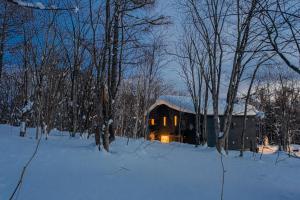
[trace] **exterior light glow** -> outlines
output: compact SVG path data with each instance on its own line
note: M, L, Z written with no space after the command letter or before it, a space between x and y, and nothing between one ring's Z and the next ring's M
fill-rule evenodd
M152 131L149 136L150 141L154 141L155 139L155 135Z
M169 135L161 135L161 143L169 143L170 141L170 139Z

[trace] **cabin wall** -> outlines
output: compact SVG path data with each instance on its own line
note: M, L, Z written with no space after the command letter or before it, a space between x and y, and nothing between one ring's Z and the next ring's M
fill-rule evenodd
M176 136L173 138L179 138L179 136L183 137L181 138L183 142L188 143L194 144L195 142L195 117L193 114L180 112L176 110L172 109L165 105L161 105L159 106L158 106L150 112L149 117L149 130L157 136L156 138L157 140L160 135L167 135ZM163 117L166 117L167 122L165 127L163 121ZM177 126L175 126L174 117L175 116L177 116ZM155 125L151 125L151 119L154 119L155 123Z
M207 116L207 145L210 147L215 147L216 143L216 136L214 128L214 121L213 116Z
M155 139L159 140L161 135L168 135L175 136L172 138L180 138L182 142L191 144L195 144L195 138L196 133L195 128L195 115L193 114L180 112L169 107L165 105L160 105L155 108L150 112L149 117L149 128L150 132L155 134ZM231 121L233 121L229 136L228 143L228 148L232 150L239 150L241 147L241 136L243 125L243 116L233 116ZM252 150L254 151L256 147L256 120L254 116L248 116L247 127L245 133L245 149ZM213 116L209 115L207 118L208 142L208 147L215 147L216 143L216 137L214 129L214 125ZM175 114L178 118L178 123L176 127L174 124L174 118ZM150 119L154 119L156 125L151 125ZM163 119L164 115L166 118L166 126L164 126ZM223 118L224 117L220 116L221 126L222 127ZM181 125L181 132L178 130ZM171 141L180 141L172 139Z
M232 124L228 140L228 148L231 150L237 150L241 149L241 137L243 126L243 116L233 116L232 119ZM256 120L255 116L248 116L247 119L247 126L245 132L245 149L255 151L256 147ZM216 145L216 135L214 129L214 125L213 116L208 116L208 146L211 147L215 147ZM223 117L221 116L219 121L223 122ZM223 125L221 122L221 127L223 127Z

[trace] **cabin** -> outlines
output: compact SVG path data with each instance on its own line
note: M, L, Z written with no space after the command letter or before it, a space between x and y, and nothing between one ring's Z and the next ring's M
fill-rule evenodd
M196 143L195 119L196 119L195 111L191 97L181 96L161 96L156 101L148 110L148 116L149 140L158 140L163 143L167 143L175 141L192 144ZM242 127L243 127L244 103L235 103L232 120L232 124L228 140L228 149L232 150L236 150L240 149ZM257 119L256 117L257 111L253 106L249 105L247 107L247 127L245 133L245 149L252 150L252 151L256 150L257 137L256 130L256 123ZM207 145L213 148L216 144L216 135L214 131L213 110L211 100L208 105L207 120ZM224 99L219 101L219 116L222 128L223 115L224 109L225 111L226 100ZM201 115L201 120L203 123L203 112Z

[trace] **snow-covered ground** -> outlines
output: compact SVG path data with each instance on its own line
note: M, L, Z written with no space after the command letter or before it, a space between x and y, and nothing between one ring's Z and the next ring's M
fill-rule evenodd
M110 199L117 200L122 199L135 200L198 199L208 200L220 198L222 174L220 159L214 148L196 148L191 145L175 143L165 144L140 140L130 140L128 147L124 138L119 138L111 145L111 153L99 152L94 146L93 139L70 138L68 134L53 130L48 140L42 140L37 154L26 172L22 186L16 195L18 200L89 200ZM279 161L275 166L276 154L263 155L261 161L258 154L254 158L252 153L248 152L244 158L237 157L238 152L232 151L224 160L226 170L225 177L224 200L231 200L237 199L246 200L267 200L295 200L300 199L300 159L290 158L283 154L279 156ZM18 136L19 132L18 128L0 124L0 200L7 200L15 187L23 167L33 152L36 144L33 129L29 129L30 134L23 138Z

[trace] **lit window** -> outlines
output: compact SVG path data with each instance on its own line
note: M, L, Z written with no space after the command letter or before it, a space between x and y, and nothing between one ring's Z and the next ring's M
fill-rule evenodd
M167 124L167 117L165 115L163 118L163 125L166 126Z
M170 139L169 135L161 135L161 143L169 143L170 141Z
M174 117L174 126L177 126L177 119L178 121L176 114Z
M153 127L155 124L155 119L151 119L150 125L151 124Z

